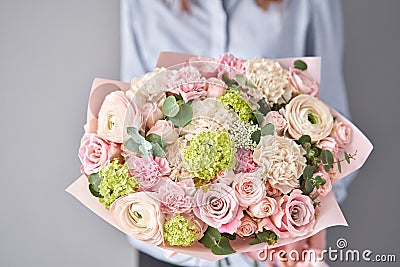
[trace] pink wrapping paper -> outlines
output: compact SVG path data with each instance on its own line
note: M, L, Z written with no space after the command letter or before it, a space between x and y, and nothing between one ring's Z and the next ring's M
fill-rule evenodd
M130 88L130 84L121 82L97 78L93 82L89 99L87 118L87 123L85 126L85 132L96 132L97 126L97 116L106 95L113 91L121 90L125 91ZM319 210L319 214L313 231L305 236L294 238L279 239L277 244L269 247L276 247L291 243L311 236L326 228L337 225L348 225L334 197L333 191L321 200L321 206ZM339 179L360 168L365 162L373 148L372 144L358 128L335 110L331 109L332 114L337 116L339 120L344 122L351 127L353 134L351 143L346 146L346 150L352 153L357 150L357 154L356 159L352 161L350 165L346 163L342 164L342 172L339 176ZM98 200L96 197L92 196L88 188L88 181L85 175L82 175L65 190L75 197L84 205L110 224L122 231L111 215ZM230 255L215 255L211 253L210 249L205 248L202 244L197 243L190 247L175 247L165 246L164 248L181 253L207 260L218 260L226 257ZM301 59L307 62L309 74L317 81L320 82L320 58L316 57L312 58L298 58L276 59L285 68L292 66L295 60ZM160 54L157 67L169 67L183 62L193 56L182 54L165 52ZM244 240L239 237L234 241L230 243L237 253L264 249L266 244L248 245L248 240Z

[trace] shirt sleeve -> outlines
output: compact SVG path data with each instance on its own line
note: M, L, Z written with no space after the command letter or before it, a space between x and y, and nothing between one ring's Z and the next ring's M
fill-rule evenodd
M310 0L310 21L308 29L306 44L306 56L321 56L321 99L345 116L350 119L350 115L346 89L343 74L343 27L342 8L340 0ZM345 177L337 182L333 184L336 198L339 203L343 202L347 195L347 187L358 173L356 172Z
M145 73L145 68L143 67L141 55L136 41L134 27L132 27L134 21L135 13L134 15L135 7L134 9L135 0L121 0L120 9L120 45L121 53L120 57L121 61L121 67L120 76L121 80L125 82L129 82L133 77L139 77Z

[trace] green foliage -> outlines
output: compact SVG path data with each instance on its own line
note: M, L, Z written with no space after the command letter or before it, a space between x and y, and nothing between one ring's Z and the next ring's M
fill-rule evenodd
M300 60L296 60L294 63L294 66L295 68L303 71L307 69L308 67L306 63L304 61Z
M262 232L260 232L256 234L254 239L250 240L249 244L252 245L263 243L267 243L269 245L273 245L277 242L278 238L278 237L273 231L269 230L265 230Z
M225 234L221 235L217 229L210 226L209 226L205 232L203 236L199 241L201 243L207 248L210 248L213 254L218 255L228 255L234 253L235 253L235 251L230 244L229 240L230 240Z

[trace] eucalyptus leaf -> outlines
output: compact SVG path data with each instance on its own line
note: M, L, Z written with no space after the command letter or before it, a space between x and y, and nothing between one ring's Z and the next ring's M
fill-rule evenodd
M220 235L224 236L230 240L236 240L236 235L235 234L223 233Z
M350 164L350 158L349 154L345 151L344 152L344 156L347 163Z
M267 241L269 237L269 233L265 231L257 233L257 238L263 242L267 242Z
M97 187L97 190L93 184L89 184L89 190L93 196L100 198L104 198L103 197L99 192L99 190Z
M238 84L242 86L246 84L246 80L244 76L240 74L236 74L236 80L238 83Z
M257 88L255 85L248 80L247 79L245 85L250 88L255 89Z
M151 143L156 143L160 145L163 149L166 147L166 141L160 136L156 134L152 133L151 133L146 136L146 140L150 142Z
M213 254L218 255L228 255L234 253L235 253L235 251L230 244L229 239L225 238L227 237L222 236L219 242L211 247L211 250Z
M304 135L300 137L298 141L299 141L300 144L311 143L311 137L308 135Z
M135 142L134 142L132 138L131 138L126 141L128 142L125 142L124 146L129 150L136 153L139 153L139 148L140 144L139 144Z
M210 226L209 226L206 231L205 230L203 237L198 241L201 243L207 248L210 248L215 245L219 242L221 238L221 234L220 233L217 229Z
M294 66L295 68L303 71L307 69L308 67L306 63L302 60L297 60L294 62Z
M307 195L311 193L314 189L314 187L312 181L309 179L307 179L305 183L305 189L304 193Z
M89 189L93 196L101 198L104 197L98 192L100 191L99 186L103 178L99 173L95 173L90 175L89 176L88 180L89 184Z
M328 150L322 150L321 155L322 162L331 168L333 168L333 164L334 158L332 152Z
M261 125L264 119L264 114L257 110L253 112L254 115L256 119L258 124Z
M314 171L314 167L310 165L308 165L304 168L303 173L303 178L312 178Z
M173 96L168 96L165 100L163 104L162 109L163 114L164 114L169 117L173 117L177 115L179 111L179 106L176 101L176 98Z
M257 145L260 141L261 137L261 131L259 130L257 130L253 132L251 136L251 138Z
M337 167L340 174L342 171L342 169L341 164L339 159L337 162Z
M260 239L256 238L255 238L251 240L250 239L249 245L253 245L263 243Z
M272 123L269 123L265 125L261 130L261 136L272 135L274 135L275 131L274 126Z
M183 104L179 107L179 111L176 116L172 117L169 118L174 125L178 127L184 127L188 125L192 120L193 116L193 112L192 107L188 104Z
M162 158L166 158L166 155L162 147L157 143L152 143L152 154L157 157Z

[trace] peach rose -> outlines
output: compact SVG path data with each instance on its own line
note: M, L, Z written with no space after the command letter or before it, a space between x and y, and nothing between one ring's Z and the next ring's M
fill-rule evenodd
M97 134L106 139L116 143L124 143L124 136L126 132L126 128L130 126L141 130L143 123L143 118L136 105L128 99L122 91L114 91L105 97L104 101L100 109L98 117L98 123Z
M289 73L290 82L293 87L293 91L297 94L305 94L313 96L317 96L319 92L319 84L309 75L307 71L304 71L291 67L290 66L288 74Z
M321 186L317 189L315 189L315 193L318 193L320 197L326 196L332 189L332 183L329 174L323 171L319 171L315 173L314 172L314 177L319 176L326 181L324 185Z
M164 215L160 212L160 202L155 199L149 192L137 192L118 199L112 204L110 211L113 217L122 230L129 235L139 240L145 241L154 245L159 245L163 243L163 226L165 219Z
M347 125L345 123L336 121L334 124L333 129L331 135L335 139L338 144L339 148L343 148L351 141L352 133L351 128Z
M179 136L178 130L174 127L174 124L170 121L162 120L158 120L154 125L147 133L147 135L152 134L150 133L156 134L160 136L165 140L168 145L172 144L176 141Z
M222 80L215 78L209 78L207 81L207 98L217 98L223 95L224 95L227 86L226 85Z
M275 131L279 136L283 136L282 135L286 130L288 125L287 122L279 112L275 111L271 111L269 112L268 112L262 123L262 126L264 126L269 123L271 123L274 125Z
M331 151L333 155L336 155L338 151L338 145L336 141L333 137L328 137L321 139L318 144L318 147L322 149L323 150L327 150Z
M248 237L252 235L257 231L258 227L257 223L249 216L248 215L244 215L244 216L241 220L241 224L237 229L236 233L241 237Z
M250 205L248 209L248 213L252 216L258 218L263 218L268 217L274 215L277 211L277 203L275 199L270 197L266 197L262 199L262 200L255 204Z
M163 119L164 117L163 113L162 112L158 107L156 103L147 103L143 105L140 110L143 116L146 128L147 129L149 129L153 127L157 121Z
M254 173L238 173L235 177L232 187L235 191L235 193L241 207L246 208L252 204L260 201L265 195L265 186L261 179Z

